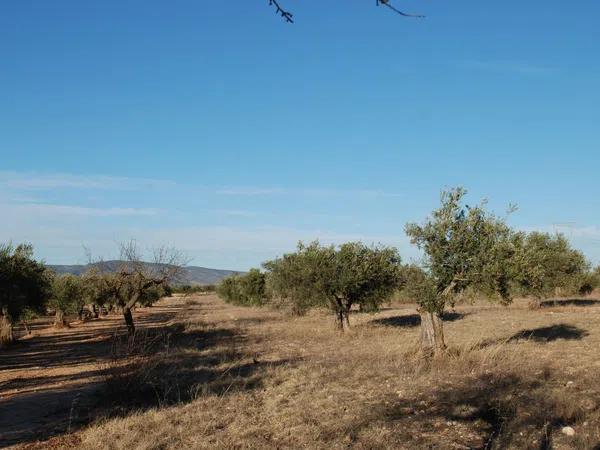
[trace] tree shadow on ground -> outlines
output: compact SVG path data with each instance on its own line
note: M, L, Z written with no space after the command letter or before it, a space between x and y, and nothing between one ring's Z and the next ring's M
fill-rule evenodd
M560 427L573 424L587 414L582 408L575 406L581 400L576 392L572 392L573 398L553 394L547 385L551 373L547 368L541 372L523 373L512 372L496 373L481 373L474 377L447 377L431 390L405 398L388 401L373 409L373 416L363 418L357 425L357 435L361 428L373 427L376 422L398 430L400 441L409 442L412 448L445 448L456 447L478 449L507 448L531 448L532 441L536 442L536 448L547 450L552 448L552 437ZM465 425L475 433L463 433L464 428L456 425ZM438 437L439 441L431 442Z
M50 368L71 366L93 362L105 359L109 356L108 351L113 335L124 330L124 321L122 317L116 315L101 319L94 320L63 330L58 330L51 334L36 336L26 340L20 340L10 347L1 349L0 370L36 368ZM160 327L174 318L181 309L163 307L150 314L135 318L136 326L141 329L145 328Z
M565 340L581 340L590 333L585 330L572 325L562 323L544 327L522 330L510 337L507 341L530 340L541 343L556 341L560 339Z
M580 340L589 335L588 331L572 325L561 323L543 327L522 330L507 338L494 339L484 340L475 347L482 348L494 345L523 341L531 341L536 343L543 344L559 340Z
M47 439L70 432L101 418L126 415L133 411L187 402L203 395L225 395L242 390L250 390L260 387L262 378L268 368L288 363L288 361L261 361L258 355L244 353L244 343L247 339L241 328L225 328L201 326L187 331L182 324L157 326L148 320L139 320L135 340L132 344L123 331L86 342L94 333L81 332L75 337L71 335L40 336L39 341L26 345L28 352L16 351L1 359L0 368L10 367L23 368L42 366L46 364L50 367L69 366L96 361L95 370L66 375L9 380L0 389L22 388L30 391L0 400L0 415L3 419L0 447ZM64 386L36 389L36 383L69 382ZM161 319L172 319L175 315L170 315Z
M116 358L115 364L107 369L106 378L99 400L104 413L109 416L126 415L130 412L188 402L202 395L225 395L244 390L252 390L261 386L264 373L269 368L291 363L289 360L261 361L258 355L250 354L243 349L247 338L241 333L239 328L212 328L196 330L185 330L182 325L178 324L161 330L153 330L142 338L151 344L143 343L144 349L140 352L135 351L125 358Z
M575 298L573 299L554 299L542 301L540 303L540 307L544 308L566 306L588 307L591 306L600 306L600 300L595 299L581 298Z
M420 325L421 321L419 314L409 314L411 315L395 316L373 320L368 323L379 325L395 327L416 327ZM443 313L443 321L450 322L456 321L462 319L470 313L448 312Z

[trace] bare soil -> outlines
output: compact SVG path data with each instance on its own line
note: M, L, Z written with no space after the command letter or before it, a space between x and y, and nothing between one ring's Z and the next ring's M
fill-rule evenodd
M594 298L547 301L540 310L530 310L525 299L506 307L481 303L459 306L445 316L445 330L449 347L448 355L428 363L417 352L419 321L414 305L392 305L375 314L352 313L350 332L340 335L334 330L332 318L325 312L315 311L304 317L291 317L280 311L227 305L214 295L166 300L152 308L137 311L137 321L147 327L172 326L161 351L128 362L128 374L106 378L113 330L122 324L120 316L78 325L66 331L37 330L38 335L1 355L0 414L3 443L19 443L29 448L137 449L190 448L429 449L600 449L600 301ZM118 413L99 415L94 388L105 395ZM72 413L87 418L67 432ZM571 437L562 431L570 426L575 434ZM107 383L117 390L105 391Z
M54 317L43 317L30 324L31 334L27 335L21 325L16 331L20 338L14 346L0 350L0 447L31 440L36 440L77 429L78 425L93 419L96 400L94 396L104 381L105 366L112 358L111 346L116 335L123 335L125 331L123 316L115 314L84 322L72 320L69 327L57 330L52 327ZM135 313L138 328L143 329L164 326L174 319L182 307L182 301L171 299L167 302L161 302L150 308L138 308Z

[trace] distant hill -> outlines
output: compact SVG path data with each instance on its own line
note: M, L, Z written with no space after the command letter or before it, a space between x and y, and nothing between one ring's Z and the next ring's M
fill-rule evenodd
M243 273L242 272L227 270L216 269L194 266L186 266L180 278L176 284L179 285L201 285L216 284L226 277L235 274ZM70 273L76 275L81 275L91 267L100 263L80 265L47 265L58 274ZM114 270L123 263L120 261L105 261L101 263L104 269L109 271Z

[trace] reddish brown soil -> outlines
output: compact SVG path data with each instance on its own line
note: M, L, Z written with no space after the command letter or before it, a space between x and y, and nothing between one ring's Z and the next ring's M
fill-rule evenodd
M86 322L72 321L69 328L58 330L52 328L52 317L37 319L31 326L32 335L21 336L14 346L0 350L0 448L47 437L65 432L94 418L95 394L99 389L107 363L111 360L111 347L115 334L124 332L123 318L119 315L111 315ZM161 302L150 308L140 308L134 313L138 329L148 328L166 325L175 317L182 307L182 301L172 299L167 302ZM24 334L22 329L17 329L17 334Z

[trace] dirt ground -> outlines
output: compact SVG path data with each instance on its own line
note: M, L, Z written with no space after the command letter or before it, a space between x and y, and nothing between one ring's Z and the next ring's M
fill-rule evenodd
M93 397L103 379L104 364L111 359L111 345L115 335L124 333L123 319L121 315L116 314L85 322L72 320L68 329L56 330L52 327L53 317L37 319L31 325L31 335L25 335L21 326L16 331L20 338L13 347L0 350L0 447L67 432L76 423L87 420L88 409L92 409ZM137 328L150 328L167 325L182 308L182 301L171 299L149 308L139 308L135 313Z
M330 315L316 310L304 317L291 317L280 311L227 305L214 295L165 300L155 307L137 311L137 321L145 327L156 327L171 323L181 325L180 340L173 339L167 350L147 360L136 380L140 400L149 397L142 384L152 385L152 400L115 417L94 421L93 391L102 385L103 361L109 357L112 331L122 325L120 316L77 325L67 331L36 330L37 335L0 356L0 419L3 444L20 443L33 448L135 449L182 448L282 448L339 449L345 448L444 449L600 449L600 301L594 298L547 301L540 310L529 310L525 299L507 307L482 303L458 306L445 316L445 332L450 348L447 357L426 365L416 353L420 321L413 305L392 305L375 314L352 313L350 333L336 334ZM77 425L67 434L74 410L84 427Z

